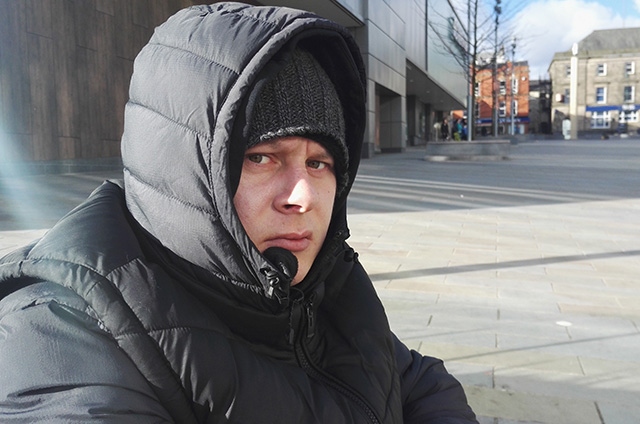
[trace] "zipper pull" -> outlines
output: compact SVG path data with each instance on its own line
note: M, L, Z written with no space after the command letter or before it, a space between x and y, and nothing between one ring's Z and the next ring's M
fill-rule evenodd
M295 341L295 333L294 329L290 326L289 330L288 341L289 345L293 345Z
M288 301L288 297L287 292L282 283L282 279L279 273L272 269L265 268L260 270L267 278L269 285L265 291L267 298L276 298L280 305L284 305Z
M297 332L301 329L301 321L302 321L304 312L303 307L304 295L301 291L294 288L291 291L291 306L289 318L289 329L288 340L290 345L294 345L296 337Z
M315 317L313 309L313 301L309 301L306 306L307 322L307 338L311 338L314 337L315 333Z
M308 300L305 304L305 308L307 324L307 338L311 338L314 337L316 329L316 324L315 313L313 307L317 294L316 292L312 292Z

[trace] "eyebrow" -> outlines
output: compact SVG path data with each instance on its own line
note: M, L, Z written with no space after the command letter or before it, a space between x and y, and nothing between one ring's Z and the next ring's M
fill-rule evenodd
M271 139L261 142L260 142L253 146L247 149L248 150L256 148L262 145L264 146L268 146L272 148L276 148L285 141L281 138L275 138ZM326 147L322 145L322 143L316 141L311 139L306 139L315 143L322 148L322 152L311 156L324 160L329 159L336 161L332 154L328 151Z
M323 150L321 153L312 155L313 157L317 157L320 159L329 159L334 160L333 155L331 155L323 146Z

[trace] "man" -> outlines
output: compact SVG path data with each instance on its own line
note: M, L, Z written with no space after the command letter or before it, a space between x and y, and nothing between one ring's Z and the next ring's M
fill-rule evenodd
M445 118L444 118L440 127L442 139L444 141L448 141L450 137L449 133L449 129L448 120Z
M365 120L365 76L357 47L346 29L306 12L229 3L183 9L160 27L135 61L122 141L124 184L106 182L40 240L2 259L0 270L0 422L63 421L217 423L476 423L460 385L444 368L441 361L411 352L391 333L381 303L352 249L347 245L346 198L357 168Z

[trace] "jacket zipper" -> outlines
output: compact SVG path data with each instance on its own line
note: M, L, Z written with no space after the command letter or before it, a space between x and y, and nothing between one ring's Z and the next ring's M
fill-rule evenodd
M299 317L306 322L306 337L301 334L293 338L296 358L301 368L311 377L333 388L351 400L361 408L372 424L379 424L380 422L372 408L363 397L354 391L351 387L325 372L314 364L311 360L305 345L305 338L311 338L315 333L315 318L313 310L313 303L312 299L304 302L304 298L294 299L292 306L292 311L296 308L300 308L304 309L304 317ZM303 328L301 326L294 328ZM292 326L291 331L294 331ZM291 322L295 325L297 323Z

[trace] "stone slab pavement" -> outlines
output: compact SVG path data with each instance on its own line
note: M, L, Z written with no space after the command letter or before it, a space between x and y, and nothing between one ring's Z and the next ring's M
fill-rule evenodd
M404 153L378 155L363 161L349 204L350 242L356 248L385 305L393 329L405 343L423 353L443 358L448 369L464 384L469 400L482 424L549 423L640 423L640 210L640 139L625 139L529 142L512 146L510 161L424 162L424 148L410 148ZM105 178L117 178L122 174L116 170L90 173L0 178L0 256L42 234L69 210L79 203Z
M362 172L356 183L350 211L351 240L385 304L393 329L407 344L425 354L443 358L448 369L461 380L481 423L640 423L640 139L626 140L521 143L512 147L510 161L425 163L419 149L396 155L381 155L362 163Z

